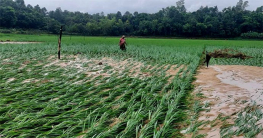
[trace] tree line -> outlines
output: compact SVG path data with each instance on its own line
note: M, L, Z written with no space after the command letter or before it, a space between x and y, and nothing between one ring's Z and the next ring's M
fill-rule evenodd
M175 5L160 9L157 13L139 13L137 12L131 13L127 10L123 15L119 10L118 12L105 15L103 12L95 14L84 13L77 11L78 12L73 12L59 8L53 11L48 11L45 7L41 8L39 5L33 6L29 4L25 5L24 0L0 0L0 27L3 28L37 29L51 33L58 33L60 26L64 24L65 32L72 34L77 34L93 36L118 36L123 34L137 36L164 36L187 37L222 37L226 38L242 36L242 34L261 34L263 31L263 5L252 11L246 10L249 3L248 1L239 0L235 6L225 8L221 11L219 11L217 6L214 7L202 6L197 10L192 12L188 12L184 4L184 0L180 0L175 3Z

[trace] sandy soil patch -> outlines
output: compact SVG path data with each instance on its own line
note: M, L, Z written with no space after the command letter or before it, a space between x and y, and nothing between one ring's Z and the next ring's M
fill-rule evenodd
M26 83L34 83L39 82L39 80L32 78L31 79L27 79L22 82L23 84ZM43 83L43 81L40 82Z
M229 124L233 124L236 117L236 114L252 103L255 102L258 106L263 107L263 68L250 66L228 65L230 66L211 66L208 68L204 67L200 68L196 77L197 79L194 83L196 87L196 92L198 91L202 93L206 98L201 99L204 103L208 102L210 105L210 111L206 112L204 111L200 113L199 121L211 121L215 120L218 116L220 114L224 116L230 116L230 119L226 120ZM219 123L211 128L211 125L202 126L198 129L200 129L199 134L207 134L207 138L220 138L220 128L223 123ZM259 122L263 127L262 121ZM259 135L258 138L263 136Z
M0 44L32 44L41 43L39 42L16 42L8 41L6 42L0 42Z
M3 62L2 65L11 65L15 63L12 62Z
M48 60L52 62L47 63L49 64L44 65L44 68L54 65L56 66L60 66L62 68L75 68L79 70L75 74L83 72L89 77L95 78L99 76L105 77L109 77L113 74L117 73L118 74L126 74L132 77L138 77L142 79L143 78L153 76L148 72L142 72L141 69L147 67L141 62L139 62L132 59L120 60L120 61L110 58L105 57L101 59L92 58L90 59L78 56L70 56L66 58L68 59L63 60L59 60L54 57L49 57Z
M114 118L109 121L113 122L108 126L112 127L119 123L121 123L121 120L118 118Z
M185 66L181 65L180 67L177 67L177 65L172 65L166 72L166 77L169 76L171 77L168 79L168 82L171 83L174 78L180 70L181 69Z
M94 80L106 78L113 76L118 77L116 78L128 76L132 78L136 78L144 80L150 77L163 75L163 72L168 79L168 83L170 84L179 71L186 66L171 65L169 64L164 66L154 65L148 65L142 62L134 60L135 59L130 58L123 60L114 59L109 57L97 58L87 58L79 54L77 55L68 55L62 58L62 60L58 60L55 56L51 56L47 58L48 63L43 63L43 69L47 69L51 66L56 66L70 71L70 76L77 76L80 74L86 74L89 81ZM88 80L79 80L72 84L79 85L83 84ZM95 86L101 85L101 81L96 81ZM69 75L68 73L64 75Z
M9 78L7 81L7 83L9 83L17 79L15 78Z
M30 61L24 61L18 69L21 70L25 68L29 63L30 65Z
M27 79L22 82L23 83L29 83L34 80L32 79Z

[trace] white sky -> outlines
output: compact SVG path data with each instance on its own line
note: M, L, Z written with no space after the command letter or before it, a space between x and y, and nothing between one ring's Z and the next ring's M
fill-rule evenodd
M176 6L176 2L179 0L24 0L26 5L29 4L33 6L37 5L38 4L41 8L46 7L47 11L54 10L58 7L61 7L62 10L86 12L90 14L99 13L104 12L105 14L112 13L117 13L117 11L119 11L123 14L127 11L131 12L132 13L136 11L140 13L144 12L149 13L155 13L162 9L163 8L165 8L169 6ZM187 11L195 11L201 7L199 6L210 6L208 7L218 6L219 10L221 10L224 8L231 6L235 6L236 4L239 0L185 0L185 4ZM256 10L257 7L263 6L263 0L248 0L249 2L249 7L246 8L249 10Z

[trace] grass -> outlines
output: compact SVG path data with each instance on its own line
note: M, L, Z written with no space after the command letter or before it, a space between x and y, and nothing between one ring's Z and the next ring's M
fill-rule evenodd
M44 43L34 44L10 44L0 45L0 125L0 135L8 137L130 137L139 137L143 138L152 137L182 137L178 124L182 124L186 122L190 103L187 99L191 94L193 87L191 83L201 60L202 53L205 49L210 50L229 46L246 51L252 56L257 57L257 61L261 62L261 57L258 51L263 44L258 41L207 40L171 39L157 39L127 38L128 48L126 53L119 50L118 45L119 38L113 37L98 37L62 36L62 60L56 60L57 48L57 36L45 35L34 36L32 35L12 35L0 34L0 40L25 41L39 41ZM173 70L180 68L178 72L174 75L169 75L170 67ZM195 108L197 113L201 110L201 106L197 101ZM221 60L212 60L213 64L221 63ZM239 61L240 64L250 64L246 61ZM261 65L253 62L251 65ZM102 65L97 64L102 61ZM226 61L222 60L222 64Z
M243 136L247 138L255 137L260 133L263 131L262 124L258 123L263 117L262 109L257 107L257 105L253 105L247 107L236 116L238 116L234 124L225 124L225 126L222 126L222 128L220 132L222 137Z

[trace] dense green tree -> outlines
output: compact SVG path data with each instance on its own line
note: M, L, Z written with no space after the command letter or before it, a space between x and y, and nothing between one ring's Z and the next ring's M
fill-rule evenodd
M171 6L161 9L157 12L152 14L135 12L131 14L128 10L123 14L119 11L115 13L104 14L104 12L93 14L63 10L59 7L52 11L47 11L47 9L38 5L33 6L28 4L26 7L24 0L0 0L0 28L14 28L37 29L43 30L52 33L58 33L60 26L64 24L64 32L72 34L78 34L96 36L102 35L105 36L114 36L126 34L126 35L159 36L171 36L194 37L237 37L245 33L243 36L252 35L263 32L263 5L253 11L245 10L249 5L248 1L238 0L236 5L232 7L227 7L220 11L218 9L216 5L215 7L201 6L198 10L191 12L187 12L184 0L179 0Z
M118 11L116 15L116 18L117 20L122 19L122 15L120 11Z
M49 12L49 17L54 19L63 24L65 23L65 17L64 17L62 9L59 7L57 8L55 9L57 10Z
M47 24L47 31L52 33L57 34L59 32L58 28L60 28L60 23L54 19L48 19Z
M236 7L236 9L240 11L244 11L247 6L248 8L248 1L243 2L243 0L239 0L239 2L237 2Z
M0 6L0 26L9 28L12 27L16 24L17 19L15 15L15 9L9 6L5 7Z
M259 7L256 9L257 14L258 13L263 13L263 6Z
M25 7L25 3L24 0L15 0L15 4L19 7L22 8L20 7Z
M176 2L177 8L179 12L185 13L186 11L186 9L184 3L185 3L184 0L178 0L180 1Z

